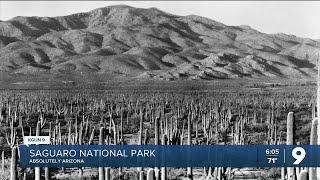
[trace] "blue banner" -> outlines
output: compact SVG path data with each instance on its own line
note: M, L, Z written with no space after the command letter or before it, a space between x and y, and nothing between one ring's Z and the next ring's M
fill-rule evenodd
M302 167L320 167L320 146L310 145L304 145L300 146L294 145L33 145L27 146L23 145L19 147L20 149L20 166L25 167L240 167L293 167L297 166Z

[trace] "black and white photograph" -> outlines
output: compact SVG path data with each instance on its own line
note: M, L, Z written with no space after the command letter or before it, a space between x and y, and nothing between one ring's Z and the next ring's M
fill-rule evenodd
M320 143L320 108L320 22L320 2L314 1L0 1L0 180L184 180L320 180L320 155L313 153ZM53 165L62 159L53 159L40 166L40 158L26 161L26 157L41 157L45 160L54 153L44 147L63 148L54 156L72 157L72 147L84 147L78 152L88 152L93 147L142 147L130 153L142 159L159 158L167 159L169 165L138 166L131 160L124 161L102 157L92 161L88 159L69 159L66 166ZM202 151L211 148L219 147L227 149L216 153L216 161L195 162L203 156ZM167 151L166 157L158 155L156 150L142 150L147 147L168 147L181 148L181 157ZM110 151L110 155L128 157L125 151ZM191 157L183 154L188 147L196 149ZM233 149L242 147L246 150L229 156ZM251 152L250 147L259 149L256 154L240 155ZM182 166L178 161L184 162L188 158L196 160ZM263 158L258 145L269 148L263 150ZM257 162L253 166L248 161L255 158ZM117 162L125 162L124 166L116 166Z

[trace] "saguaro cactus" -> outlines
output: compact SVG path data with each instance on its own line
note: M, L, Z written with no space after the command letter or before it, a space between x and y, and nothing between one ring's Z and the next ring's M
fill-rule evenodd
M4 172L4 165L5 161L4 163L5 159L5 152L3 149L1 156L2 161L1 166L2 171Z
M8 144L11 148L15 145L16 141L16 136L17 132L15 126L14 128L14 124L13 120L11 121L10 122L10 133L8 132L6 132L6 139Z
M160 116L159 116L155 118L155 145L159 145L159 135L160 137L159 133L160 135L159 128L159 122ZM158 167L155 167L153 171L154 171L155 177L156 179L160 179L159 176L160 176L159 169Z
M149 169L147 172L147 180L154 180L155 178L155 173L153 169Z
M192 131L191 127L192 129L191 124L191 114L189 114L187 122L188 134L187 142L188 140L187 144L190 145L192 144L191 135ZM193 177L192 172L192 167L187 167L187 176L189 180L192 180L193 179L192 175Z
M302 170L299 175L299 178L297 179L302 180L308 180L308 171L306 170Z
M154 129L155 133L154 131L155 135L155 145L158 145L159 143L159 133L160 135L159 128L159 121L160 117L156 117L155 120L155 131Z
M140 170L138 173L138 180L144 180L144 174L143 170Z
M10 172L10 180L16 180L17 178L17 148L15 145L12 149L11 161Z
M139 135L138 144L141 145L142 145L143 133L143 113L141 109L140 110L140 114L139 129Z
M99 145L103 145L104 143L104 127L100 127L99 140ZM104 167L100 167L98 168L99 174L99 180L105 180Z
M105 180L111 180L111 168L110 167L106 167L105 170Z
M123 144L124 144L124 138L123 134L124 136L123 130L124 132L123 123L123 107L122 106L120 111L121 111L120 126L120 143Z
M318 119L313 119L312 122L310 137L310 145L315 145L317 144L317 140L318 138L317 133Z
M139 133L138 144L141 145L142 145L143 131L143 113L141 107L140 109L140 116L139 129ZM138 167L137 169L138 171L138 178L139 180L143 180L143 169L142 167ZM147 137L146 135L145 138ZM146 130L147 132L147 129Z
M83 169L80 167L78 170L79 179L82 180L83 180Z
M167 171L166 167L161 167L161 180L166 180L167 178ZM166 144L167 138L168 137L164 134L162 137L162 145L166 145L167 143Z
M41 171L40 167L35 167L35 180L40 180L41 176ZM40 136L41 132L41 121L38 121L36 128L36 136Z
M311 132L310 139L310 145L316 145L317 143L317 133L318 119L313 119L312 122ZM316 168L314 167L310 167L309 170L309 180L315 180L317 179Z
M293 145L294 143L294 114L293 112L289 112L287 116L287 145ZM290 167L287 170L287 172L288 180L295 180L295 173L294 168Z
M48 167L45 167L45 180L50 180L50 172Z

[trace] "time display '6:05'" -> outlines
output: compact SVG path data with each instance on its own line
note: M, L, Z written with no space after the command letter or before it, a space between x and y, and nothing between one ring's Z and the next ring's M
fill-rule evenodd
M279 155L280 151L279 149L266 149L266 155Z

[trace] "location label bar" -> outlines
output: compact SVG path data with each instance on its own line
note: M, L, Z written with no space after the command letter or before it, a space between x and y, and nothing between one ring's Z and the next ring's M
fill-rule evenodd
M22 145L20 148L20 165L24 167L320 167L320 146L310 145L294 146L296 145L32 145L28 146Z

